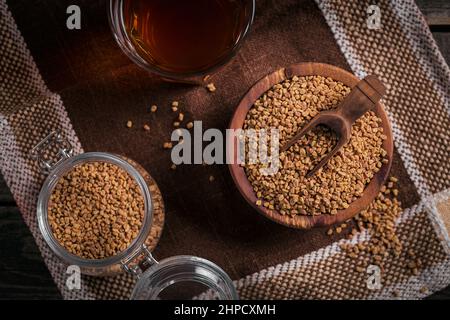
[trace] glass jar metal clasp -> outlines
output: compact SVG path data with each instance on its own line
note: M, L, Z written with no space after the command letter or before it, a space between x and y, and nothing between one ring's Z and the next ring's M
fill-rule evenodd
M62 135L59 131L53 131L34 147L31 151L31 155L33 159L37 161L39 166L44 173L49 173L60 163L64 160L71 157L73 154L73 148L69 141L65 138Z
M144 273L147 269L156 264L158 264L158 261L154 259L150 251L144 243L141 248L125 259L121 261L122 267L125 271L135 276L139 279Z

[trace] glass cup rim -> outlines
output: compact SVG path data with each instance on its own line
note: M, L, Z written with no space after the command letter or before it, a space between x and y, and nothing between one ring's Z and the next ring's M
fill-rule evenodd
M124 28L123 18L121 14L122 11L120 7L124 0L110 0L110 4L108 10L108 18L109 24L116 42L126 56L141 68L149 72L168 79L179 80L181 81L203 76L210 74L230 62L239 50L242 44L249 32L255 16L256 0L245 0L251 2L251 11L245 27L239 38L233 48L219 61L207 69L200 71L183 73L169 72L145 61L136 51Z
M39 194L37 206L37 214L38 226L45 241L52 251L61 259L70 265L76 265L82 268L103 268L120 263L135 252L139 250L145 242L152 226L153 212L153 205L150 191L142 175L127 161L118 155L102 152L88 152L67 158L57 165L49 174L44 182ZM118 166L129 174L136 182L141 190L144 201L144 219L138 235L127 248L116 255L102 259L88 259L82 258L71 253L66 249L55 239L48 220L48 207L50 196L56 184L62 176L78 165L95 161L111 163Z

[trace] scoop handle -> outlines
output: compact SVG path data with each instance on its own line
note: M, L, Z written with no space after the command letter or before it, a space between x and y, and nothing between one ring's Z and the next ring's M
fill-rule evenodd
M368 111L374 108L386 92L386 88L382 82L374 75L370 75L359 81L349 94L342 102L336 112L340 114L351 124L352 124L359 118Z

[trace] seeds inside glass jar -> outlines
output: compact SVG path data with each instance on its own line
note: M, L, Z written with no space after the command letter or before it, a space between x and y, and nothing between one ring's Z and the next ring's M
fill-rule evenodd
M73 254L86 259L101 259L113 256L126 249L138 235L143 222L145 206L141 191L137 183L126 171L114 164L103 162L89 162L75 167L59 180L51 194L48 209L48 218L54 237L68 251Z
M306 174L315 166L326 153L330 152L336 142L335 134L327 128L321 127L307 134L287 151L280 154L280 168L275 175L262 175L260 169L268 166L263 163L245 164L245 172L258 199L257 203L269 209L274 209L283 215L305 215L336 214L338 210L348 208L350 204L361 196L366 186L387 160L385 157L387 153L382 147L383 141L386 137L381 126L381 119L373 112L368 112L353 124L351 138L348 144L311 178L305 178ZM320 76L308 76L304 77L294 77L276 85L260 97L249 111L244 122L244 129L264 129L279 128L281 146L291 138L319 112L336 108L346 95L350 93L350 88L338 81Z

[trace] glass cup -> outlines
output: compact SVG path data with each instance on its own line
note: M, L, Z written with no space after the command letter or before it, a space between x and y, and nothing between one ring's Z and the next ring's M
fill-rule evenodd
M136 64L144 69L165 79L180 82L201 83L205 76L210 74L231 60L240 47L253 21L255 9L255 0L186 0L182 1L170 0L110 0L109 15L110 25L114 36L118 44L125 54Z

